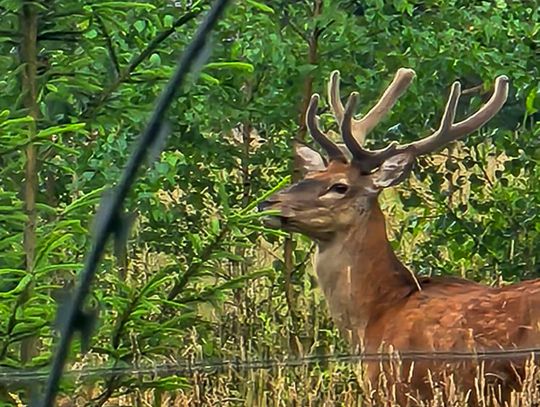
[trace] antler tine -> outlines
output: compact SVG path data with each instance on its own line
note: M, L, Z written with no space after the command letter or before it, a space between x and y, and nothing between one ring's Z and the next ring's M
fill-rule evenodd
M358 120L351 117L351 129L352 135L361 146L363 144L366 136L383 118L388 113L411 83L415 76L414 70L406 68L400 68L396 73L394 78L377 103L362 119ZM344 108L340 99L339 85L340 81L340 75L338 70L332 72L328 85L328 96L330 105L337 121L341 125L344 119Z
M400 68L396 73L392 81L374 107L360 120L356 121L353 125L353 133L357 139L365 139L366 135L377 125L392 108L400 97L410 85L415 76L414 70L405 68Z
M447 105L438 130L431 135L425 138L409 144L405 147L413 147L417 156L436 151L438 149L451 142L459 139L473 132L481 127L497 114L504 104L508 96L509 80L507 76L501 75L496 79L493 93L488 102L475 113L466 119L457 123L453 123L455 117L455 113L461 90L460 82L455 82L452 87Z
M319 127L316 112L319 100L319 95L315 93L312 95L306 114L306 124L312 136L317 142L327 153L331 161L337 161L348 162L344 154L338 146L323 133Z
M452 84L450 93L445 110L441 119L441 122L438 130L440 133L444 133L448 132L451 128L454 121L458 103L461 93L461 84L457 81Z
M407 68L400 68L396 73L393 80L387 88L377 103L362 119L357 122L356 126L353 130L355 134L360 134L364 137L376 126L391 109L395 104L399 98L410 85L415 76L415 71Z
M360 143L354 136L352 132L352 123L354 111L356 107L358 99L358 92L352 92L349 97L347 101L340 125L340 131L344 142L354 158L359 159L364 158L367 154L366 150L361 147Z
M341 125L343 118L344 112L344 108L340 98L340 88L339 90L340 82L340 73L337 69L331 73L330 79L328 83L328 95L329 103L331 107L333 114L339 125ZM359 141L362 142L362 140Z
M352 92L346 104L342 122L340 128L343 140L353 157L353 163L359 168L362 173L368 173L373 169L379 166L384 160L393 155L398 145L396 142L390 143L386 148L378 150L368 150L363 148L358 141L358 139L353 136L352 127L354 123L352 119L358 98L358 92Z

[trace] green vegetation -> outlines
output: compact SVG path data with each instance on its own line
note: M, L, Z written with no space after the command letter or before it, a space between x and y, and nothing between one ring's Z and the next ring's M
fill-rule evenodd
M127 245L111 245L100 269L87 305L99 317L91 342L77 339L71 350L69 370L96 366L149 367L181 360L268 359L348 351L328 315L311 270L312 247L308 239L262 228L253 209L256 200L294 174L291 145L294 139L310 141L303 124L303 113L312 92L324 93L329 72L338 68L342 74L342 95L358 89L364 113L401 65L417 71L415 82L371 137L370 145L381 147L391 140L413 141L436 126L452 81L459 79L468 91L461 103L460 118L477 108L487 98L495 76L506 73L511 79L511 94L505 107L487 127L436 155L420 160L410 180L382 197L393 239L401 258L420 275L454 274L493 284L540 276L540 176L537 164L540 159L540 66L538 62L540 11L535 1L486 1L338 0L274 1L236 0L214 34L212 51L170 112L170 142L142 174L125 207L132 225ZM0 0L0 296L0 364L3 369L45 368L50 360L56 333L53 326L57 308L73 285L89 245L93 217L102 194L116 182L134 141L147 121L154 102L210 1L44 1ZM362 384L357 366L331 363L320 366L183 375L132 374L84 379L73 373L63 380L64 401L78 405L323 405L327 403L361 404ZM0 400L7 405L26 403L39 386L4 381L0 381ZM337 129L330 114L322 114L323 125Z

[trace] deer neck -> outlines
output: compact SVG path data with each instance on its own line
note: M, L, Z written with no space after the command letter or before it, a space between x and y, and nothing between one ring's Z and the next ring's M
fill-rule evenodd
M385 219L376 201L373 208L365 214L358 217L358 221L349 228L335 235L331 240L318 245L316 267L319 283L327 300L332 317L341 330L347 332L356 340L362 340L364 331L369 322L374 322L382 312L407 296L413 291L418 290L413 276L396 257L387 238Z

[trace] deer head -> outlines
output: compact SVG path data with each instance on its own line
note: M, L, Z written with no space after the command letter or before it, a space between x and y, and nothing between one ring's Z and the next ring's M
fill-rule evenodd
M339 71L334 71L331 75L328 86L328 97L331 108L338 123L346 151L333 142L319 127L316 112L319 99L318 93L312 96L306 115L307 126L313 138L328 154L328 162L317 152L305 146L297 147L297 154L301 159L306 173L302 180L275 194L260 205L260 209L273 209L281 211L278 216L268 217L265 222L268 226L302 233L319 242L330 240L338 232L369 218L369 214L376 205L378 195L383 189L394 185L405 179L411 170L416 157L436 151L451 142L467 135L484 125L500 110L507 98L509 79L505 76L500 76L496 79L493 93L489 101L475 113L462 121L454 123L456 110L461 91L460 82L453 83L439 127L433 134L411 143L401 145L394 142L381 150L369 150L362 147L365 137L382 119L390 110L415 77L413 69L400 68L393 80L374 107L360 121L354 118L358 96L356 92L351 93L345 106L341 102L339 92Z

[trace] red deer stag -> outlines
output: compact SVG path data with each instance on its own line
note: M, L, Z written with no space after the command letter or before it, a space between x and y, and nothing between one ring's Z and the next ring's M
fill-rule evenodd
M271 209L279 211L279 215L267 217L264 221L268 226L301 233L313 239L318 247L315 265L318 280L326 298L333 320L355 345L361 344L366 352L396 350L400 352L460 352L501 350L532 347L539 344L537 311L540 307L540 279L497 288L454 277L416 277L396 257L388 240L384 217L377 198L382 189L395 185L407 177L417 156L430 153L477 130L486 123L500 110L507 98L509 79L502 75L496 79L493 93L489 101L474 114L462 121L454 123L457 106L461 91L459 82L454 83L438 129L429 136L409 144L400 145L393 143L383 149L369 150L362 146L365 137L393 106L415 76L414 70L402 68L374 107L361 120L353 119L358 95L352 92L344 108L339 97L339 72L333 72L328 85L329 101L348 152L337 145L319 128L316 111L320 95L313 94L305 120L312 136L329 156L328 162L315 151L305 146L297 147L297 153L303 162L306 173L303 179L288 188L276 193L260 205L261 210ZM376 390L378 382L393 385L400 405L410 404L433 397L433 380L438 378L443 388L451 383L471 392L469 403L478 405L480 392L475 381L478 365L473 361L455 363L423 359L414 363L403 360L398 373L386 363L366 363L367 377ZM499 398L507 400L511 390L519 387L524 374L526 355L518 360L500 359L486 361L483 368L486 387ZM446 374L446 367L457 372L451 382Z

